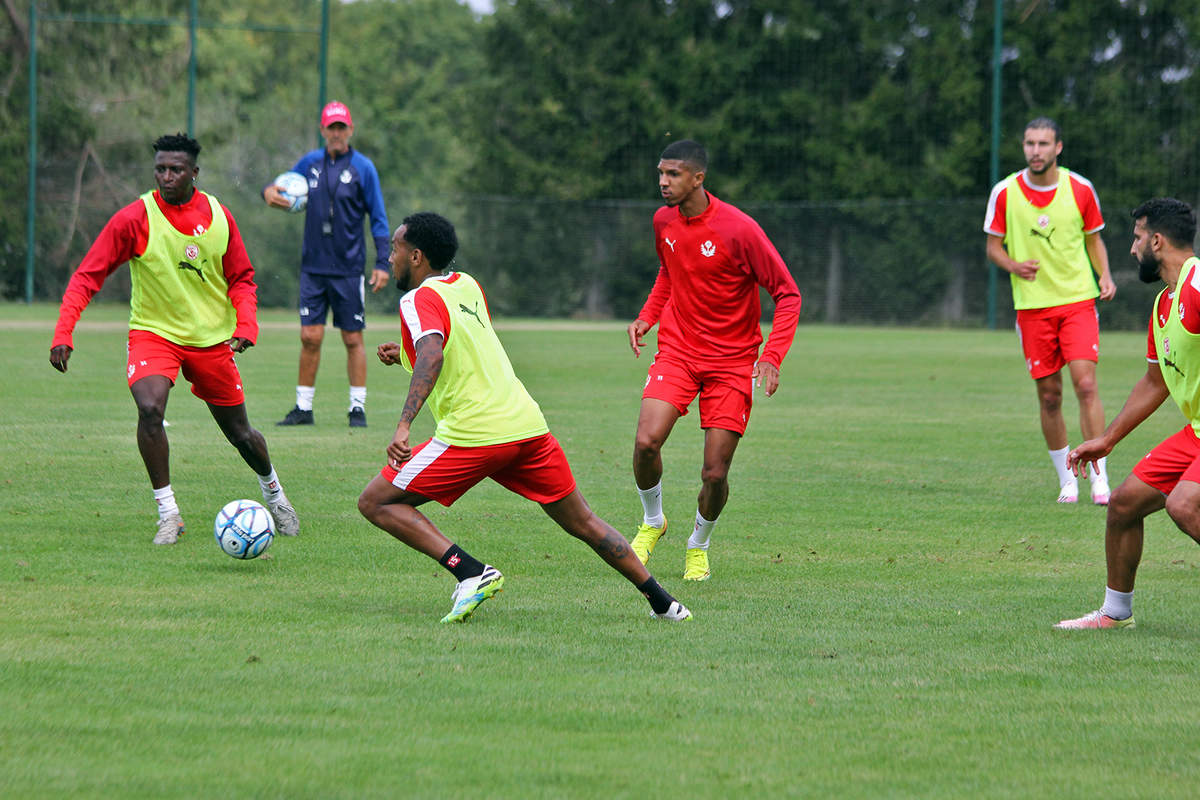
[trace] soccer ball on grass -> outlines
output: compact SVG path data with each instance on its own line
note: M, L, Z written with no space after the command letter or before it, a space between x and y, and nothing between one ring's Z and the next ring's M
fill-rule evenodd
M214 530L216 541L223 551L234 558L251 559L258 557L270 546L275 534L275 523L269 511L263 504L252 500L242 499L228 502L215 517Z

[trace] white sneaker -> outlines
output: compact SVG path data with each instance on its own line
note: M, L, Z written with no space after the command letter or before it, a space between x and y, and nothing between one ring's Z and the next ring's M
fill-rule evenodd
M1137 626L1132 615L1120 620L1109 617L1100 610L1095 610L1079 618L1063 620L1057 623L1052 627L1062 630L1110 629L1133 628Z
M660 614L651 610L651 616L656 619L661 619L671 621L684 621L692 618L692 614L687 608L677 601L673 601L667 610Z
M172 545L178 542L178 537L186 532L184 522L179 514L175 514L163 519L159 520L156 534L153 540L154 545Z
M286 536L296 536L299 532L299 524L298 517L293 507L287 502L286 498L281 498L274 503L268 502L267 504L274 519L277 533Z
M1060 493L1056 501L1061 504L1072 504L1078 502L1078 483L1073 481L1060 487Z
M1106 506L1109 504L1111 494L1109 486L1104 483L1093 483L1091 489L1092 502L1097 505Z

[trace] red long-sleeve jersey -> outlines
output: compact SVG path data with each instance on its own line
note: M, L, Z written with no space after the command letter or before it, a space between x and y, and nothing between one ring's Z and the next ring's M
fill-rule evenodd
M696 217L685 217L676 206L659 208L653 220L660 269L652 290L637 318L651 324L659 323L658 353L704 362L767 362L779 368L791 345L798 321L802 297L782 257L756 222L740 210L708 193L709 206ZM762 342L758 286L763 286L776 303L771 332L760 357L758 349Z
M73 348L73 331L83 311L108 277L123 264L145 252L149 234L149 223L145 205L140 198L115 213L88 250L65 290L51 347L63 344ZM253 344L257 338L257 290L251 264L238 228L227 208L222 205L229 227L229 239L226 252L222 258L223 271L228 283L228 296L238 317L233 336L246 339ZM181 234L198 235L208 228L212 220L211 208L206 197L197 190L185 204L174 206L164 201L156 190L153 197L166 218Z

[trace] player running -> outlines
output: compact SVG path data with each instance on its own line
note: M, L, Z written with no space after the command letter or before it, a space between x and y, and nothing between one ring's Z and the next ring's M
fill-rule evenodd
M1102 608L1075 619L1064 620L1053 626L1060 629L1109 629L1133 627L1132 599L1135 577L1142 555L1145 518L1163 507L1182 531L1200 543L1200 317L1200 262L1193 249L1197 221L1191 207L1177 199L1151 199L1134 210L1134 240L1131 251L1139 266L1139 276L1146 284L1162 280L1166 285L1155 300L1149 324L1146 372L1133 388L1121 411L1099 437L1084 442L1068 454L1067 462L1076 473L1109 454L1120 441L1146 419L1170 396L1190 423L1150 451L1112 495L1108 507L1105 539L1107 582Z
M701 487L694 527L686 545L684 580L704 581L711 576L708 555L711 533L728 497L728 474L735 449L746 429L755 385L762 387L769 398L778 388L780 367L792 343L801 304L801 295L780 254L752 218L704 190L708 154L699 143L682 139L663 150L658 167L660 191L666 205L655 213L653 223L660 270L646 303L628 329L629 343L636 357L640 355L644 335L659 322L658 347L645 384L636 433L633 471L644 514L631 547L644 564L667 529L662 500L662 447L679 417L687 413L690 403L699 394L700 427L705 430ZM759 285L776 301L771 333L761 354Z
M654 618L676 621L688 620L692 614L653 579L620 534L591 510L577 488L568 463L537 405L517 377L492 326L485 297L476 280L463 272L447 271L459 247L453 224L437 214L426 212L408 216L393 234L389 259L397 285L401 290L402 342L379 345L377 356L384 365L400 364L412 374L407 397L393 439L386 449L388 462L361 493L357 506L364 517L399 540L441 563L457 580L452 609L441 622L465 622L480 604L503 589L505 578L498 569L477 560L447 538L416 508L432 499L448 507L474 485L489 477L508 489L539 504L568 533L582 540L648 598ZM434 437L415 447L409 441L410 425L427 400L437 424Z
M206 402L218 426L259 478L263 497L282 535L296 535L300 529L296 512L287 500L271 462L264 437L248 422L241 380L233 355L253 346L257 336L257 290L251 265L233 216L213 197L194 188L200 144L186 135L164 135L154 142L156 191L148 192L115 214L97 237L65 290L50 352L50 364L65 374L73 351L73 331L84 309L110 274L127 261L130 265L131 303L127 380L138 410L137 443L150 479L159 515L154 544L173 545L186 529L170 482L169 447L163 421L168 395L181 368L195 395Z

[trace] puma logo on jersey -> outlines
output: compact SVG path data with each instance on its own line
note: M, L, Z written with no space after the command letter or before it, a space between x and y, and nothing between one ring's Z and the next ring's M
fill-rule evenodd
M700 253L706 257L713 257L716 253L716 247L709 239L700 246Z
M674 253L674 247L677 240L673 241L668 238L664 235L664 240L667 245L671 248L672 253Z
M193 264L182 261L178 262L178 268L181 269L194 271L199 277L202 282L206 282L206 281L199 267Z
M479 316L478 309L478 303L477 301L475 310L470 309L463 304L459 303L460 310L464 313L474 317L481 326L482 327L486 327Z
M1045 239L1046 243L1053 249L1054 247L1051 238L1056 229L1057 228L1051 228L1048 233L1043 233L1035 228L1031 228L1029 234Z

